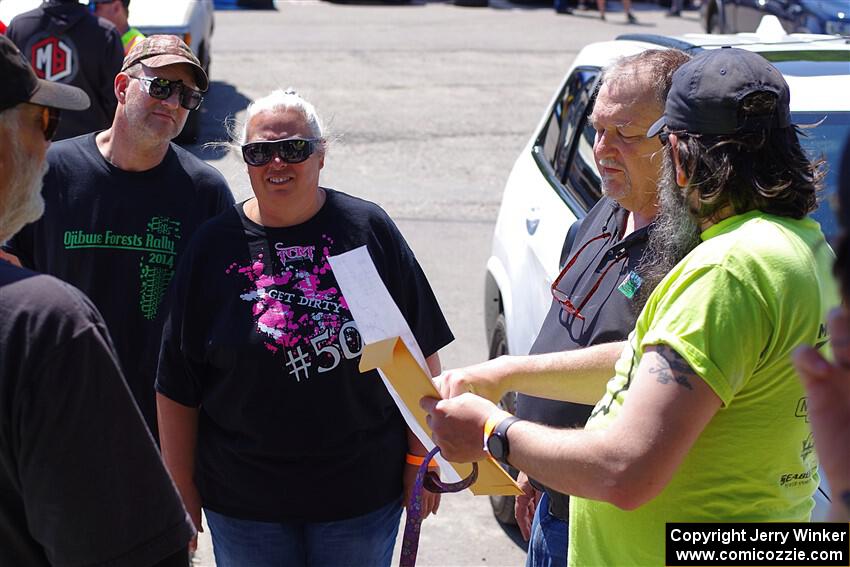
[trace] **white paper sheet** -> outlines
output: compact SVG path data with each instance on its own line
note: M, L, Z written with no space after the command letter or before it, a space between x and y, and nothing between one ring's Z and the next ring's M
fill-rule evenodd
M363 246L348 252L328 258L341 291L365 344L369 344L390 338L401 337L408 349L427 376L431 375L422 352L411 330L379 275L366 246ZM379 371L381 377L411 430L429 451L435 446L428 434L424 431L383 373ZM441 468L441 477L448 482L457 482L462 478L449 463L438 454L436 458Z

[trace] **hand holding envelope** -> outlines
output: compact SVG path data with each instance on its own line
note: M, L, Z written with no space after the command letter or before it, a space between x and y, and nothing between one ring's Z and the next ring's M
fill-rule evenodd
M423 397L442 398L426 370L425 359L408 326L376 270L366 247L328 258L338 283L354 318L365 344L360 363L361 371L377 369L410 428L430 451L435 445L431 439L431 430L426 421L426 412L418 405ZM500 465L482 450L477 481L470 488L475 495L519 495L522 491ZM455 482L469 475L472 469L470 464L449 463L437 455L445 481Z

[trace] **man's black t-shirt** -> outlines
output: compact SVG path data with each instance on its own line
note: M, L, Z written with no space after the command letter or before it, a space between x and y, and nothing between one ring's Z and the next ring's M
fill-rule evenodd
M92 105L84 111L64 111L54 139L60 140L107 128L112 122L117 104L114 88L114 78L120 71L124 56L120 35L112 24L89 13L87 7L76 0L47 0L38 8L19 15L9 24L7 35L29 60L39 78L80 87L88 94Z
M165 307L162 303L179 259L193 233L203 222L232 206L233 198L221 174L173 143L159 166L145 172L129 172L118 169L107 161L96 147L95 133L53 144L48 153L49 170L44 180L45 215L38 221L27 226L9 242L7 249L19 257L25 267L58 277L83 291L102 313L114 340L127 381L152 432L156 433L154 382Z
M180 404L200 408L195 479L205 507L228 516L256 521L334 521L366 514L400 498L404 457L407 448L405 423L376 371L361 373L358 368L363 343L326 257L366 245L385 284L408 322L426 357L432 355L453 339L431 289L415 257L389 216L375 204L326 188L327 200L317 214L305 223L287 228L265 228L246 218L241 204L201 227L180 266L174 287L175 299L165 328L156 390Z
M593 345L625 340L633 328L638 314L634 304L638 286L637 267L647 244L648 227L641 228L622 238L628 212L611 199L603 198L587 213L575 235L571 248L565 255L565 263L572 259L584 244L591 242L576 257L575 262L561 281L559 287L578 307L599 281L598 287L580 311L583 320L566 312L558 301L553 301L530 352L536 354L574 350ZM582 427L589 417L593 406L550 400L520 394L517 399L517 416L537 422L558 427ZM559 518L566 519L566 497L550 491L550 511ZM610 235L594 241L590 240L606 233Z
M51 277L20 269L0 260L0 566L151 566L185 548L194 530L121 375L106 327L93 306L78 290Z

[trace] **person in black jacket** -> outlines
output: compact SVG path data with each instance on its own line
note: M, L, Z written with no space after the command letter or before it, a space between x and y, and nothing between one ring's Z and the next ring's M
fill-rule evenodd
M64 83L81 88L90 97L91 105L87 110L66 112L54 139L60 140L108 128L112 122L117 103L113 85L114 77L120 72L124 55L121 38L113 24L90 13L87 8L76 0L46 0L39 8L17 15L8 26L7 35L25 55L40 79Z

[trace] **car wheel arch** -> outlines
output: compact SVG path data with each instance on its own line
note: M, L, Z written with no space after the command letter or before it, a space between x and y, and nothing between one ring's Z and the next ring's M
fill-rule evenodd
M485 327L486 336L489 344L499 316L504 315L506 328L510 328L510 322L512 318L512 305L510 280L504 267L496 257L491 257L487 264L485 279L484 305ZM510 335L507 332L509 353L513 351L510 341Z

